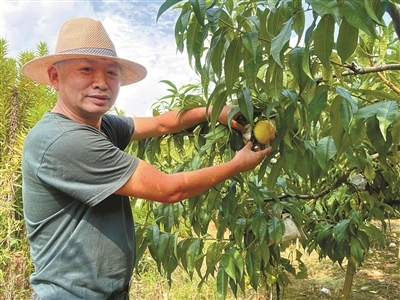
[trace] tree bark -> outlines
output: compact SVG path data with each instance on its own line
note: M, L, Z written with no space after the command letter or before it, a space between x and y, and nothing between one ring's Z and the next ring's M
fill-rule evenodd
M341 297L342 300L346 300L350 299L352 286L354 276L356 272L356 265L354 261L355 260L349 260L347 267L346 274Z

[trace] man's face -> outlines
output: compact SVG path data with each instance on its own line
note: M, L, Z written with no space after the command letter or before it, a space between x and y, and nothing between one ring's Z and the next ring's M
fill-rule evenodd
M48 72L54 88L58 91L59 95L58 103L62 106L62 110L69 116L73 118L83 119L92 119L101 116L111 108L114 104L118 95L121 81L121 73L120 66L116 63L109 60L96 58L94 59L80 58L78 59L71 59L57 62L54 66L50 67Z

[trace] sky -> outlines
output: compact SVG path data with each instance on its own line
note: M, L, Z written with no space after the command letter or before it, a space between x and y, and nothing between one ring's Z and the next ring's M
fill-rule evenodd
M143 0L139 1L99 0L48 0L34 1L12 0L0 0L0 37L8 42L8 57L17 58L20 52L35 50L39 42L47 42L50 53L54 53L55 46L59 29L64 22L74 17L90 17L101 21L108 33L116 48L118 56L141 64L146 67L148 73L145 79L137 83L122 87L116 103L117 108L124 111L126 115L135 116L151 116L151 105L168 93L168 86L160 81L167 80L172 82L178 87L188 83L197 83L198 79L194 71L190 68L186 53L180 53L176 48L174 33L175 21L180 11L168 10L156 21L157 11L165 0L151 1Z

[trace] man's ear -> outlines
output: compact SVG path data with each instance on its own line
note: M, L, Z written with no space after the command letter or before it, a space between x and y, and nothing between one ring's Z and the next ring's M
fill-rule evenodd
M59 76L57 68L53 65L52 65L48 68L47 72L48 72L49 79L51 83L51 85L54 89L58 91L59 85Z

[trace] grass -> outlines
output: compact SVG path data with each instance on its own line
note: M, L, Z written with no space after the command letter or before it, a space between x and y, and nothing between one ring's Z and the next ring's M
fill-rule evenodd
M151 300L168 299L209 300L218 299L215 282L209 282L208 284L204 284L200 292L197 287L200 282L200 278L195 273L192 281L183 269L177 269L172 275L172 284L170 289L169 287L167 279L158 272L155 262L148 254L145 259L141 261L140 269L141 268L146 270L139 275L134 275L132 281L130 295L132 300L153 299Z

